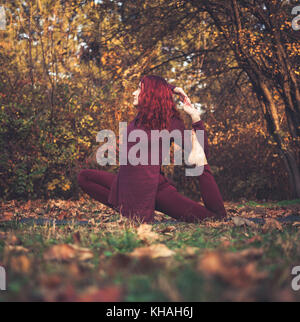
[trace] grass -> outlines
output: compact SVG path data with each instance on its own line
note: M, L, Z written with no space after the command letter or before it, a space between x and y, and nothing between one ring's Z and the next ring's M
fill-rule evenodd
M292 200L285 200L274 202L270 202L260 203L253 201L249 201L242 204L237 205L237 208L240 208L245 206L256 206L271 207L284 206L295 205L300 204L300 199L296 199Z
M79 226L75 223L62 226L48 225L42 226L17 223L13 221L0 223L0 266L5 267L7 275L7 291L0 292L0 301L44 301L105 300L110 299L127 302L138 301L249 301L300 300L300 292L296 292L291 289L292 276L291 271L294 266L300 265L300 226L287 223L280 229L273 227L234 226L232 222L224 222L216 223L207 221L200 224L192 224L179 222L171 226L166 221L152 225L152 231L158 233L159 239L149 242L139 235L137 231L138 226L126 219L120 220L117 214L111 222ZM76 258L65 260L47 260L45 255L53 245L75 244L81 248L88 248L92 253L92 257L87 260ZM175 253L171 256L156 258L151 255L140 257L129 255L140 247L148 247L157 243L163 244ZM260 204L271 209L280 206L298 205L299 200ZM254 209L258 203L248 202L243 204ZM238 204L234 204L235 209L243 208Z

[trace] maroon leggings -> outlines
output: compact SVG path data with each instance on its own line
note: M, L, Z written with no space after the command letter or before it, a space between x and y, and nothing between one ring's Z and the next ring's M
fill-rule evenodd
M155 209L171 217L188 222L194 222L196 217L199 220L211 217L219 218L223 218L226 216L226 212L220 192L212 174L209 165L205 165L202 175L198 176L200 191L205 207L179 193L173 186L167 185L162 189L158 188ZM100 170L88 169L82 169L78 175L78 182L80 186L89 196L107 206L113 208L111 204L109 204L108 199L111 185L116 175L112 173Z

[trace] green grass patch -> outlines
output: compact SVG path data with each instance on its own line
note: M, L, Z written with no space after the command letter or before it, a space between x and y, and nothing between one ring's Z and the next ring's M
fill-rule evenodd
M254 227L246 226L238 227L225 221L219 225L178 223L171 223L176 228L166 232L167 223L154 224L151 229L159 235L159 239L150 243L140 239L134 226L115 222L90 226L79 226L74 223L63 226L46 225L42 226L10 222L0 224L0 265L5 267L7 274L7 292L0 292L0 301L68 301L80 299L84 296L97 295L96 300L103 300L103 294L114 296L116 301L191 301L280 300L288 296L293 300L300 300L299 293L291 291L291 271L293 267L300 264L300 231L298 226L291 223L284 223L282 231L276 228L264 231L262 226ZM84 261L76 257L69 260L47 260L44 255L55 245L73 245L91 251L92 257ZM175 252L172 256L155 258L150 256L134 258L129 254L140 247L147 247L157 243L164 244L167 248ZM272 206L281 205L287 206L299 203L300 199L273 203ZM245 204L252 206L261 205L270 207L268 203L260 204L251 201ZM233 255L243 253L240 258ZM116 293L115 288L120 289L120 294Z

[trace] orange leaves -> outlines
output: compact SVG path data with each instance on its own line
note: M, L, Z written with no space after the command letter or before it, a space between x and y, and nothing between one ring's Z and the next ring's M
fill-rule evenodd
M0 222L7 221L9 221L13 219L14 215L14 213L12 212L3 212L5 213L0 213Z
M118 302L122 301L122 297L123 291L119 286L106 286L106 287L99 289L92 287L83 293L76 297L74 301L79 302Z
M10 261L11 268L16 272L18 273L22 273L26 274L30 273L32 266L31 268L31 263L27 256L23 255L19 255L21 256L12 257Z
M118 123L121 119L121 112L118 110L116 110L115 113L115 119Z

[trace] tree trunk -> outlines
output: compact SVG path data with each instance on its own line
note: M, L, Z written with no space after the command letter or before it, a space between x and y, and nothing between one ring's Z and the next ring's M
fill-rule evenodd
M278 132L280 130L280 126L277 119L275 104L267 86L264 82L260 82L262 97L259 99L260 101L264 116L266 120L269 133L271 134L277 144L278 150L284 161L289 177L289 181L291 190L292 198L300 198L300 172L298 162L293 152L286 148L284 143L281 138Z
M288 171L289 179L289 181L291 189L292 198L300 198L300 174L299 167L296 160L293 155L290 151L284 151L280 150L280 152L282 156Z

